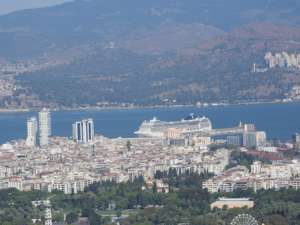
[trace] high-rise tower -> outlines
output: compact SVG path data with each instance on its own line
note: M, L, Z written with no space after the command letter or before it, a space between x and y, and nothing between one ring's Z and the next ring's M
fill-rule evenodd
M49 143L49 137L51 134L51 118L50 111L44 108L43 110L39 112L39 138L40 146L43 147L47 146Z
M36 138L38 129L37 124L37 119L34 117L32 117L27 120L27 135L26 144L28 147L32 147L36 146Z
M86 120L79 121L74 123L72 129L73 127L73 139L78 143L88 143L93 141L94 137L94 123L92 119L84 119Z

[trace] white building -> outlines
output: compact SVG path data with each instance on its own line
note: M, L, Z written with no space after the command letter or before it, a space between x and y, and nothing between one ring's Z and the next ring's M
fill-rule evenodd
M298 54L297 57L297 62L299 69L300 67L300 54Z
M40 146L43 147L48 145L49 143L49 137L51 134L51 118L50 111L44 108L40 113L39 111L39 130Z
M212 142L211 137L207 136L195 136L193 137L192 138L192 142L196 148L197 147L200 150L204 151L208 151L209 147L209 146Z
M94 123L92 119L87 119L77 122L75 122L72 127L73 129L73 139L78 143L88 143L93 141L94 139Z
M229 208L244 208L242 207L253 208L254 206L254 201L253 201L248 198L219 198L219 199L211 204L211 209L217 208L221 209L226 206Z
M299 54L290 54L286 52L277 53L276 52L274 56L271 52L267 52L269 53L266 53L265 58L266 63L269 67L270 68L280 67L281 68L289 68L293 67L296 68L300 68Z
M292 170L290 164L282 163L274 163L274 161L271 167L270 176L270 177L274 179L290 179L292 176Z
M258 161L255 161L251 166L251 173L258 174L260 174L262 170L262 162Z
M53 224L52 221L52 214L50 206L48 209L48 206L45 210L45 225L52 225Z
M32 147L36 146L36 138L38 129L37 124L37 119L34 117L32 117L27 120L27 135L26 144L28 147Z

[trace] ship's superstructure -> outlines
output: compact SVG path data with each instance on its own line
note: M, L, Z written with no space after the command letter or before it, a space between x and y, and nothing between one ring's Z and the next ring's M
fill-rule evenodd
M212 130L212 126L211 122L208 118L204 117L195 117L195 116L191 114L190 116L186 118L179 121L174 121L170 122L162 121L158 120L155 116L152 120L148 121L144 121L141 125L138 131L134 133L140 137L157 138L164 137L165 133L170 129L177 129L184 133L192 132L197 131L210 131Z

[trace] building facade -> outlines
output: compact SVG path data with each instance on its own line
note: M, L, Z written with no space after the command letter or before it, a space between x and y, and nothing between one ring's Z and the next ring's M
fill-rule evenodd
M254 201L253 201L248 198L219 198L219 199L211 204L211 209L217 208L221 209L225 207L232 208L244 208L242 207L253 208L254 206Z
M93 141L94 139L94 123L92 119L83 119L85 120L79 121L74 123L72 127L73 129L73 139L78 143L89 143Z
M298 150L300 150L300 134L298 133L297 133L293 135L293 147Z
M32 117L27 120L27 133L26 144L28 147L32 147L36 146L36 140L38 128L37 125L37 119L34 117Z
M263 131L252 131L248 132L244 132L243 137L243 146L250 148L254 148L261 147L265 146L267 141L266 140L266 133Z
M242 137L239 135L234 135L230 136L227 136L227 137L226 141L228 145L233 146L241 146L242 144Z
M44 147L48 145L49 143L49 136L51 136L51 116L50 111L44 108L43 110L39 112L39 142L41 147Z

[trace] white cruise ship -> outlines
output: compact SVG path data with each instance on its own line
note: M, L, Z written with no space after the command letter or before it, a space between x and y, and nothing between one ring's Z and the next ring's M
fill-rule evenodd
M179 121L174 121L170 122L162 121L158 120L155 116L152 120L148 121L144 121L141 125L138 131L134 133L140 137L156 138L160 138L163 137L166 131L171 128L179 129L183 132L204 131L208 131L212 130L212 126L211 122L208 118L204 117L195 117L192 113L190 116L186 118Z

